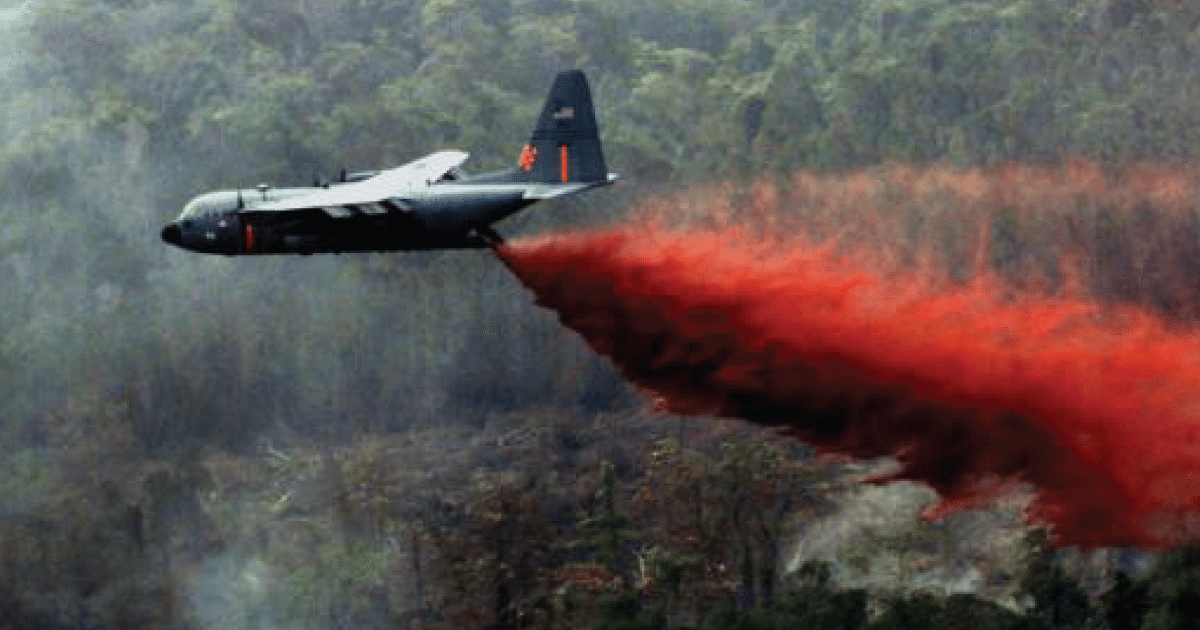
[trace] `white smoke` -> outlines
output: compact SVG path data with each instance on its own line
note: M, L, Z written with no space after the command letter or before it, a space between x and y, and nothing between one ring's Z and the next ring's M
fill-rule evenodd
M17 4L8 3L0 6L0 29L7 29L12 25L22 20L29 12L33 4L32 0L25 0Z
M186 586L188 611L186 615L193 624L206 630L258 630L277 627L270 594L269 583L275 580L269 567L263 560L256 558L247 559L230 556L216 556L200 563L186 578Z
M15 64L15 58L18 48L9 34L14 30L16 26L26 18L32 6L32 0L24 0L23 2L0 4L0 75L6 74Z

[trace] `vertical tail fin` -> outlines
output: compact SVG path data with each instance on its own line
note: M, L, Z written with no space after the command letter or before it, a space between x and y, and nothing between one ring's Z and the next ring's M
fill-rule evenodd
M570 182L596 182L609 180L604 160L588 83L582 70L561 71L556 77L531 138L520 154L518 180L549 183Z

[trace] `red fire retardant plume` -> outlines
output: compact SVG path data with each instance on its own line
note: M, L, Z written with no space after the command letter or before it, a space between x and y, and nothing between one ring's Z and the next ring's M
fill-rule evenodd
M1200 334L1175 331L1149 313L1105 310L1084 300L1011 294L992 281L953 286L917 273L884 273L824 247L768 248L724 233L610 230L511 242L500 254L542 306L553 310L597 351L610 357L630 381L660 396L670 412L721 415L782 428L822 451L858 458L895 457L902 468L889 478L924 481L943 497L931 514L985 500L1021 482L1037 487L1029 517L1050 524L1060 545L1166 548L1200 535Z

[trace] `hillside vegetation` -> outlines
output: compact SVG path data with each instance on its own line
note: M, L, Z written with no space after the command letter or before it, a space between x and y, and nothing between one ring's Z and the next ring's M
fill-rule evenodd
M1195 551L1176 551L1148 570L1132 552L1054 553L1021 521L1019 500L934 523L917 520L921 488L859 489L860 468L817 458L801 445L722 420L663 418L532 298L484 252L234 259L189 255L162 245L157 231L194 193L261 182L302 185L339 171L393 166L446 146L472 151L469 171L505 167L517 158L555 71L578 66L589 74L609 166L627 179L615 189L538 207L500 227L507 235L640 219L648 212L683 212L686 219L783 226L797 234L871 242L914 261L931 251L960 278L985 263L1019 286L1059 287L1062 256L1072 256L1096 298L1145 305L1189 327L1199 311L1200 236L1192 165L1200 133L1200 7L1173 0L667 0L634 4L609 0L34 0L0 30L8 57L0 67L0 414L0 628L673 628L892 627L1185 628ZM1008 188L971 187L979 170L1010 173Z

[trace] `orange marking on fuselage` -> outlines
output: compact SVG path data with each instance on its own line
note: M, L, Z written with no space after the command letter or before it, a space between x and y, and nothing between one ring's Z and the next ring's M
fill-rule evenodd
M565 183L568 179L569 172L568 155L569 154L567 145L560 145L561 157L560 155L561 175L561 181Z
M519 158L519 164L522 170L527 172L531 170L536 160L537 155L537 151L536 147L527 144L523 148Z

